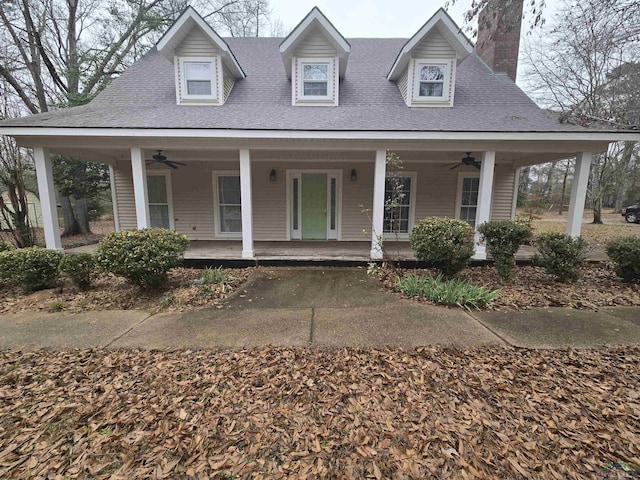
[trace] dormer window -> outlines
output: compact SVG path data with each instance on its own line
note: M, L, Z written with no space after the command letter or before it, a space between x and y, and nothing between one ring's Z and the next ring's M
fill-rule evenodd
M298 71L301 77L299 83L300 89L299 96L299 100L304 101L321 101L326 100L333 101L333 83L332 79L334 70L333 65L333 59L329 60L299 60L299 66Z
M182 90L184 100L217 100L216 62L211 59L190 59L180 59L183 81Z
M448 60L435 61L427 60L415 60L415 72L413 100L419 102L445 102L449 100L452 65L452 61Z

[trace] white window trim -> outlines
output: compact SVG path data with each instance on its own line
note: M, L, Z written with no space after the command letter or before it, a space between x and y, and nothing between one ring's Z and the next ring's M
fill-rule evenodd
M411 232L415 224L415 211L416 201L417 179L417 172L413 171L402 171L398 172L387 172L385 180L385 186L386 184L386 178L393 177L411 177L411 184L409 212L408 233L401 233L383 232L383 240L395 240L396 238L402 240L408 240ZM386 208L386 191L385 193L385 210ZM384 210L383 212L383 220L384 218Z
M293 179L298 177L298 188L301 189L301 175L317 173L327 174L327 241L342 240L342 199L343 169L337 169L330 170L322 169L296 169L286 171L286 180L287 184L286 193L286 218L287 240L302 240L302 199L300 195L298 197L298 230L294 233L292 220L293 212ZM336 178L336 226L335 230L331 230L330 217L331 197L330 192L331 178Z
M166 190L168 207L169 223L170 229L175 231L175 218L173 201L172 184L172 171L161 171L154 169L147 169L146 174L148 176L164 176L166 179ZM147 200L149 207L152 203Z
M295 71L297 77L295 80L296 87L295 96L298 104L306 104L321 103L326 105L328 103L336 104L338 85L339 79L337 78L338 70L336 67L336 58L328 57L326 58L298 58L293 61L297 63ZM327 81L327 96L304 96L304 81L303 64L323 64L328 64Z
M451 87L454 75L453 60L451 59L421 59L413 59L413 75L412 79L413 83L412 88L412 101L418 103L449 103L451 100L450 96ZM420 81L419 77L420 73L420 67L426 65L445 65L445 77L443 83L443 96L438 97L419 96Z
M213 188L214 221L215 227L215 237L218 238L242 240L242 232L221 232L220 225L221 216L220 218L219 187L218 177L231 176L236 176L240 177L240 170L219 170L212 172Z
M204 104L219 103L219 93L222 91L221 86L221 64L220 57L176 57L176 62L179 76L176 76L176 82L180 79L178 87L180 94L178 98L180 103L185 102L191 104L199 104L195 102L199 101ZM186 72L184 64L189 62L198 63L211 63L212 67L211 72L211 95L188 95Z
M460 221L460 210L462 206L462 195L463 183L465 178L480 178L480 172L459 172L458 175L457 191L456 196L455 213L454 218ZM491 209L494 207L491 205ZM477 209L477 203L476 206Z

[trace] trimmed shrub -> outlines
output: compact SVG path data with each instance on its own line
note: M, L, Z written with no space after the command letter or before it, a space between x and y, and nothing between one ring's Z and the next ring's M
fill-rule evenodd
M578 269L580 265L586 257L587 242L581 238L573 238L567 235L559 233L548 233L539 236L537 243L540 256L537 259L547 272L557 277L560 282L571 282L576 280L579 275Z
M444 305L454 305L467 308L471 307L476 308L481 308L487 306L497 297L500 292L499 290L492 290L482 286L477 286L466 280L456 278L447 280L441 274L434 278L427 276L423 276L413 273L402 277L396 277L394 284L394 289L399 292L410 297L422 297Z
M616 273L625 283L640 283L640 237L629 236L615 239L607 243L606 248L606 253L616 265Z
M87 253L75 254L65 255L60 262L60 270L70 278L73 284L82 290L87 290L90 288L92 280L96 272L96 259L94 255Z
M102 270L124 277L132 283L141 287L156 287L166 283L168 270L181 264L184 252L189 242L186 236L166 229L146 228L148 229L123 231L110 233L100 241L97 252L97 264Z
M450 277L456 274L466 267L474 252L474 229L466 222L445 217L427 217L419 222L413 229L410 236L410 242L418 260L429 262L439 267L443 274Z
M532 231L530 227L524 224L508 220L499 220L485 223L479 226L478 230L481 235L481 239L486 242L487 250L493 258L498 275L504 281L511 279L513 269L515 265L515 255L520 247L526 243L532 236Z
M59 270L60 261L63 255L61 252L39 247L29 247L27 248L16 249L0 253L0 274L4 279L14 281L19 284L28 292L52 288L56 286Z
M12 244L8 242L0 241L0 252L4 252L6 251L13 250L14 248L14 246Z

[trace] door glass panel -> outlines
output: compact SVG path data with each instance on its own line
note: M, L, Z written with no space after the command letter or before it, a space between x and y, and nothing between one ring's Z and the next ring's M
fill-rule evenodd
M241 210L241 206L221 206L220 211L220 231L224 233L228 233L241 232L242 228Z
M479 185L479 177L468 177L463 179L463 182L460 209L460 220L466 221L468 223L473 227L475 227L475 219L476 215Z
M241 203L240 184L240 176L219 176L219 200L220 204L235 204L239 205Z
M167 199L166 178L164 175L147 175L148 200L150 204L161 203L167 203Z
M241 202L240 185L240 177L237 175L232 175L228 176L218 176L219 232L222 233L240 233L242 229Z
M294 178L293 181L293 230L298 230L299 228L299 182L298 178Z
M149 205L150 219L150 224L152 228L161 228L170 229L169 210L168 205L161 205Z
M331 178L330 193L330 230L336 230L336 193L337 181L335 178Z

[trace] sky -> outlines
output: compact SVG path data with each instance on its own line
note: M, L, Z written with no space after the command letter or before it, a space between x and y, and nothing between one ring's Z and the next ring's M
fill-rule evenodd
M397 37L406 38L412 35L441 7L445 6L446 0L269 0L273 12L272 17L280 19L287 32L297 25L314 6L318 6L340 32L347 38L368 37ZM457 0L454 5L448 8L448 13L460 27L464 27L464 13L469 7L472 0ZM552 15L555 5L560 0L547 0L547 10L548 18Z

